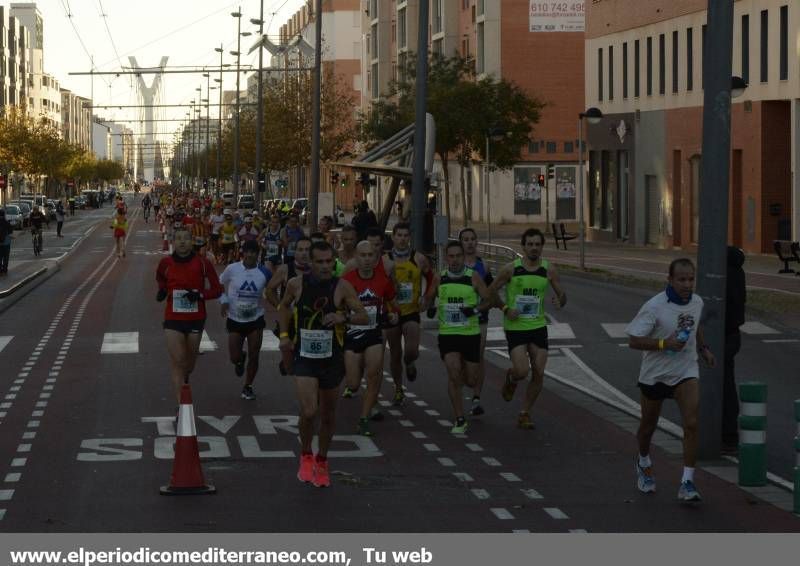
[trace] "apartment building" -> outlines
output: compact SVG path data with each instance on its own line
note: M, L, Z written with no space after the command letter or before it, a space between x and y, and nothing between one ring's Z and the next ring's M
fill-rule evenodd
M87 151L92 150L92 125L91 100L77 95L69 90L61 88L60 92L61 96L61 119L62 135L64 140Z
M531 133L529 145L521 150L518 163L509 171L492 173L487 181L481 163L476 162L466 176L466 202L462 202L460 190L451 186L451 211L458 218L471 211L471 220L486 220L490 212L493 222L540 223L558 221L574 221L577 217L576 181L577 177L577 117L584 109L584 1L578 0L558 4L559 10L542 12L542 2L531 0L429 0L429 51L447 56L458 54L472 60L478 77L488 76L513 82L546 104L540 120ZM362 91L362 106L365 111L373 101L385 94L391 81L397 77L410 53L417 51L419 6L417 0L368 0L364 2L362 73L366 77ZM441 164L437 163L433 183L441 182ZM453 164L450 179L459 179L458 166ZM540 173L547 179L542 187L539 183Z
M702 190L719 190L701 186L704 43L706 33L707 3L703 0L655 0L645 3L634 0L596 0L587 6L586 63L586 105L600 108L605 116L600 124L589 127L588 217L592 239L627 240L639 244L690 249L699 242L699 196ZM774 239L797 239L800 234L800 180L795 173L800 157L798 138L800 86L800 7L787 0L737 0L734 5L733 75L742 77L749 85L742 96L732 101L729 242L751 252L770 252Z
M0 112L7 106L26 105L28 100L28 78L30 71L29 51L30 35L26 27L15 17L10 15L7 7L0 5Z

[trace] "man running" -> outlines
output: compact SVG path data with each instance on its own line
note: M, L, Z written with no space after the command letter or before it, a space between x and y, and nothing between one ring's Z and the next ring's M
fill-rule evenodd
M259 240L262 250L262 263L266 264L267 268L274 272L282 262L281 255L281 234L280 219L276 214L272 214L267 225L259 236Z
M245 374L245 361L247 360L247 374L241 394L242 399L252 400L256 398L253 388L253 384L259 365L259 354L262 343L265 324L262 299L264 290L272 275L268 269L258 265L259 245L254 241L246 241L242 247L242 261L227 265L220 278L220 282L225 288L225 292L220 299L222 316L226 319L226 325L229 335L228 343L230 360L234 364L236 375L240 377ZM242 350L245 339L247 343L247 353Z
M152 203L149 193L145 194L142 200L141 205L143 212L143 217L146 223L148 223L150 214L150 210Z
M643 351L639 378L641 418L637 433L638 457L635 462L638 489L645 493L654 492L656 488L652 463L649 453L650 446L664 399L674 398L680 408L683 431L683 455L684 467L677 499L684 501L700 501L701 497L693 482L696 462L699 385L698 352L708 366L715 367L715 357L706 345L700 324L703 308L703 299L694 293L695 267L690 259L680 258L670 263L667 289L646 302L626 329L630 348Z
M224 221L219 230L220 238L220 247L221 263L226 265L232 263L235 252L237 229L233 222L233 217L227 210L224 216Z
M342 397L349 398L360 389L362 375L365 368L367 377L367 389L362 402L362 410L357 429L358 435L371 436L369 421L379 393L382 377L384 358L384 340L380 326L383 319L387 320L389 324L397 324L398 317L393 303L395 295L394 285L383 270L375 270L376 256L373 246L368 241L361 241L357 247L357 255L358 269L349 272L342 278L353 286L369 317L369 323L365 325L351 325L348 329L344 344L344 357L346 372L346 386Z
M478 313L487 311L493 303L491 296L480 274L465 266L463 245L459 242L449 242L446 247L447 269L440 274L438 282L438 312L439 330L438 343L440 354L445 364L448 377L448 391L456 422L450 431L454 434L464 434L468 426L463 409L463 385L474 387L477 381L481 358L481 333Z
M343 227L340 234L341 247L338 251L338 256L341 262L347 265L349 261L356 257L357 232L356 228L349 224Z
M276 309L279 305L278 290L283 288L292 279L300 275L310 273L309 257L312 244L310 238L304 237L296 242L295 257L295 261L290 264L282 264L273 272L273 276L266 288L265 293L267 301Z
M343 350L344 324L367 325L369 317L351 284L332 276L335 252L327 242L316 242L311 249L311 273L293 278L289 283L278 310L280 329L280 350L285 353L293 353L293 369L298 399L300 405L299 428L302 450L297 478L303 482L310 482L317 487L329 487L330 481L327 454L334 433L336 404L338 400L338 388L344 373ZM318 414L320 418L318 452L315 458L312 452L314 422ZM289 328L294 326L294 339L290 339Z
M459 239L464 249L464 263L466 267L478 273L487 287L493 282L493 277L488 267L477 254L477 248L478 240L474 228L463 228L459 233ZM489 317L488 311L479 313L479 320L481 340L480 347L480 365L476 382L473 389L472 405L469 413L475 417L484 414L484 410L480 403L480 399L485 377L485 359L484 359Z
M285 225L281 232L281 245L284 250L284 263L288 264L294 262L295 258L295 249L298 241L305 236L305 232L299 226L299 221L297 215L291 213L287 218Z
M530 416L530 410L541 392L548 355L548 343L547 324L544 311L544 302L548 288L552 286L555 296L551 299L554 306L561 308L566 305L567 297L562 289L556 267L541 257L545 239L541 230L531 228L525 231L521 238L523 256L504 266L489 288L493 297L501 287L506 286L506 304L500 303L505 316L504 325L512 367L507 370L502 396L505 401L511 402L518 383L526 379L530 369L532 374L517 421L517 427L527 430L535 428Z
M420 312L426 310L430 304L435 290L434 274L426 257L410 247L411 233L409 223L402 222L394 225L392 232L393 247L388 256L394 263L394 277L396 288L396 302L398 306L400 317L397 325L385 331L390 350L391 372L395 384L394 405L401 405L405 399L402 370L405 363L407 381L413 382L417 375L415 363L419 356L420 330ZM426 293L422 295L422 285L423 275L427 283Z

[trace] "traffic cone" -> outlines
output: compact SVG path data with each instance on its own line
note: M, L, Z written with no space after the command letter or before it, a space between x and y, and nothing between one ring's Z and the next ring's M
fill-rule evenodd
M174 446L174 462L169 486L161 486L160 491L161 495L178 495L211 494L217 493L215 487L206 483L203 476L200 462L191 395L191 390L188 384L183 384L181 391L181 400L179 409L176 438Z
M163 242L162 251L169 251L169 243L166 234L164 234L163 238Z

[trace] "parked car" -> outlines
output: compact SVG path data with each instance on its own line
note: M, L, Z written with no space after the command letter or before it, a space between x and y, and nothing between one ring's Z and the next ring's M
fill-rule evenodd
M27 228L30 224L30 216L32 209L31 205L27 202L21 201L16 201L11 203L19 207L23 218L22 228Z
M251 194L244 194L239 196L239 200L237 206L238 209L244 211L251 211L255 209L255 197Z
M46 205L47 198L43 195L37 195L28 193L20 195L20 200L30 201L37 206L42 207Z
M223 201L223 205L227 208L233 207L235 203L234 201L235 197L234 193L229 192L227 193L223 193L222 196Z
M4 207L5 215L6 219L11 225L13 230L20 230L23 228L23 224L24 220L22 212L19 206L13 204L9 204Z
M75 197L75 201L77 209L85 209L87 206L87 199L82 195L78 195L80 196Z
M56 220L56 215L55 211L56 207L56 203L52 199L48 199L45 204L44 208L49 219L49 220L54 221Z

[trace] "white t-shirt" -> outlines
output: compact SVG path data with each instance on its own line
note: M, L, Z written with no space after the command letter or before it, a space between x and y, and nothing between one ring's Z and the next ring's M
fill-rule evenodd
M241 323L252 322L264 315L264 311L262 298L264 289L273 275L266 267L260 266L248 270L241 261L227 266L220 277L220 281L225 290L220 299L221 304L229 304L228 318Z
M671 386L686 378L699 377L698 358L696 344L696 336L702 313L703 299L695 293L687 305L679 305L668 301L666 292L662 292L646 302L626 328L626 332L629 336L667 339L681 329L689 330L689 337L683 350L678 352L653 350L643 352L639 378L640 383L651 385L661 382Z
M219 231L224 222L224 215L218 215L212 215L210 218L212 225L212 234L219 234Z

